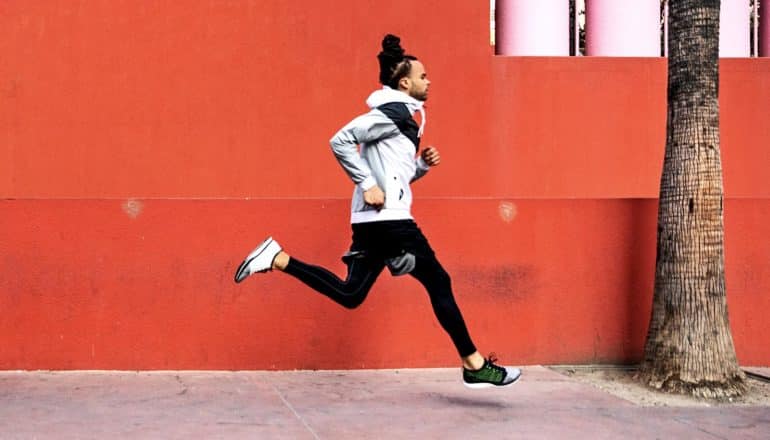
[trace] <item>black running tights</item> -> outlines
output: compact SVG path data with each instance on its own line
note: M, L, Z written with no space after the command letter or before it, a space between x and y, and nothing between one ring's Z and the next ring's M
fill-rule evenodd
M352 259L348 265L347 279L343 280L322 267L310 265L291 257L285 272L341 305L350 309L357 307L363 302L375 281L385 267L385 263L379 259L365 258ZM440 324L449 335L462 358L475 352L476 348L472 342L460 311L453 297L450 277L434 256L417 256L415 268L410 274L425 287L429 295L434 312Z

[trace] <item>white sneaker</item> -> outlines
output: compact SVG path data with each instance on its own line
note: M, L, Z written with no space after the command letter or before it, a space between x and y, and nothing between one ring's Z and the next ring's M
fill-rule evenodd
M265 240L253 251L247 256L237 269L234 279L235 283L239 283L252 274L270 271L275 257L282 249L279 244L270 237Z

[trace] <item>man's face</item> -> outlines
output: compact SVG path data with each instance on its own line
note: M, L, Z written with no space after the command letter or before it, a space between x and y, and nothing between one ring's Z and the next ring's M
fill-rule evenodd
M427 79L427 75L423 64L417 60L411 60L411 70L409 75L403 79L406 84L406 92L412 97L421 101L426 101L428 97L428 89L431 81Z

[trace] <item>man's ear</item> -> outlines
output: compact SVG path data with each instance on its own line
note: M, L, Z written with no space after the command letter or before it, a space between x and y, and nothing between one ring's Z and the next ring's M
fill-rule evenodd
M405 76L406 77L402 77L399 81L399 87L405 89L405 90L409 90L410 82L409 78Z

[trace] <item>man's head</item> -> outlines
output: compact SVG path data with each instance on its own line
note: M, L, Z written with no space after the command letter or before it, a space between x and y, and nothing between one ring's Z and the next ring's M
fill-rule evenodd
M415 56L404 54L404 50L400 47L400 39L396 36L388 34L383 40L382 45L383 49L378 56L380 64L380 82L385 85L408 94L414 98L423 101L427 100L429 82L424 66Z

